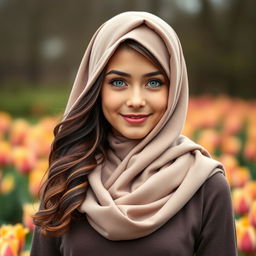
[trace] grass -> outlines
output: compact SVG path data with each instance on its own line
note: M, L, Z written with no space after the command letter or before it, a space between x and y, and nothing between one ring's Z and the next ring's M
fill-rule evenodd
M20 85L10 85L8 86L1 86L0 103L0 111L6 111L16 118L21 117L39 118L46 115L53 115L58 114L64 112L65 107L67 102L71 87L65 86L36 86L36 87Z

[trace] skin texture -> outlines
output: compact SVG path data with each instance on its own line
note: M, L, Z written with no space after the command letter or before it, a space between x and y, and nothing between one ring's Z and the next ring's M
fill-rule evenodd
M105 76L103 82L101 94L103 114L116 133L130 139L142 139L155 127L165 112L167 107L169 85L164 76L153 63L141 54L130 48L121 48L117 50L108 63ZM125 119L128 115L128 119L133 121L135 117L131 119L130 115L147 115L143 122L138 116L135 122L130 122ZM123 72L127 74L116 74L116 71ZM158 72L158 74L145 75L153 72Z

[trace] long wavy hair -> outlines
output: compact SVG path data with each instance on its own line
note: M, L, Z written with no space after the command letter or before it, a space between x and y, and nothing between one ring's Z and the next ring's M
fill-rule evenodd
M79 213L78 209L85 198L88 187L89 186L87 177L96 167L96 166L104 161L106 157L106 151L108 147L107 139L107 135L111 127L104 117L101 106L101 98L100 93L105 74L104 68L95 83L86 94L82 97L68 114L65 120L58 123L54 129L54 139L52 143L49 158L49 166L47 172L47 177L41 189L41 205L39 210L33 217L34 224L38 226L41 234L46 235L60 236L68 231L71 223L72 219L78 217ZM132 49L140 53L153 63L163 73L167 80L169 80L159 61L144 47L134 40L128 39L120 44L117 49L126 48Z

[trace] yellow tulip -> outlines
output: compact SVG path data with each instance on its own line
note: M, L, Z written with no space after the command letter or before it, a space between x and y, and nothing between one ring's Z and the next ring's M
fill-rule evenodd
M25 241L25 237L28 232L28 229L23 227L23 225L19 224L17 224L13 226L11 225L4 225L0 227L0 255L7 255L19 255L19 254L22 250L24 246Z
M233 173L231 179L231 186L234 187L242 187L246 185L251 179L251 175L250 171L247 167L239 166L238 166Z
M13 122L12 126L10 130L10 143L13 145L23 145L25 140L28 135L29 137L30 131L30 126L26 120L24 119L19 118L14 121Z
M2 177L0 177L0 193L4 194L8 194L8 193L12 192L15 186L15 181L13 175L9 174L5 175L2 179Z
M11 147L9 143L10 142L4 141L0 141L0 164L1 166L5 166L9 164L10 164L11 160Z
M231 186L232 186L231 181L234 173L238 165L238 161L237 160L234 156L226 154L223 154L219 157L219 161L224 165L227 179L230 185Z
M30 256L30 251L24 251L22 252L21 252L20 256Z
M32 195L36 198L38 198L39 191L45 179L45 174L48 168L48 160L45 158L37 161L36 165L29 174L29 190Z
M53 139L53 135L50 136L50 135L46 130L45 131L43 126L38 124L30 128L30 135L26 137L25 142L24 140L24 145L38 157L43 157L48 156L48 155L50 151L50 146Z
M221 140L220 146L221 146L222 153L226 154L237 155L241 149L241 143L240 139L234 136L229 136L223 135L223 136Z
M255 127L256 125L256 121L248 121L247 129L246 131L248 139L251 140L251 139L254 140L256 139L256 131ZM256 113L255 114L256 116Z
M252 181L249 181L245 184L244 189L245 193L247 193L247 194L252 200L256 200L256 181L254 180L250 180Z
M34 226L33 221L31 216L36 213L37 210L38 212L39 207L39 203L37 203L31 204L27 203L23 205L23 223L28 229L28 230L32 232L34 230Z
M22 173L26 173L30 171L35 165L37 160L35 154L28 149L28 148L21 146L17 146L13 148L12 155L12 162L14 166L18 171Z

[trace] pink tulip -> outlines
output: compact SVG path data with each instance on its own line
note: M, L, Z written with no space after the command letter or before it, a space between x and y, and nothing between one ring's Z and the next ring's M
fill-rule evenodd
M247 253L251 253L255 251L256 247L256 239L254 227L253 227L250 225L248 216L247 215L237 220L236 219L236 223L237 243L238 249L240 252Z
M239 242L238 243L238 249L242 252L244 252L249 253L254 251L256 247L255 232L253 228L254 227L248 227L242 234Z
M207 129L202 131L199 138L198 137L197 143L201 145L206 148L209 152L211 154L213 154L214 153L216 149L219 144L220 140L219 135L214 129Z
M244 120L244 116L243 114L238 112L239 111L236 111L226 117L223 124L223 130L222 132L227 135L232 135L236 134L240 132L243 126Z
M21 119L16 119L13 123L10 132L10 143L13 145L23 145L25 140L27 136L29 136L30 127L28 123L25 119L23 119L19 118Z
M249 215L249 220L250 224L254 227L256 227L256 201L253 201L250 208Z
M3 256L16 256L18 255L17 252L16 252L13 250L8 242L4 242L0 249L0 255Z
M237 188L232 191L232 197L234 210L235 214L240 215L242 215L248 213L250 208L251 200L247 195L244 190L240 188Z

